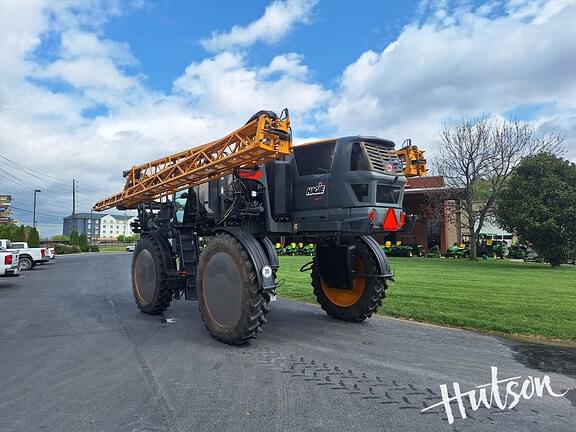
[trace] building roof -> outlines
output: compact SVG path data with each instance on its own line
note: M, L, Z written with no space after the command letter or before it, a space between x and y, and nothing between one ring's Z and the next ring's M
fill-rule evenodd
M414 177L408 178L406 189L436 189L445 187L444 177L440 176L432 176L428 177Z
M110 215L106 214L103 216L110 216L118 220L129 220L136 217L135 215L125 215L127 216L121 215Z
M94 212L92 214L90 213L76 213L75 216L76 219L91 219L89 218L96 219L100 219L105 216L107 215L103 214ZM72 219L72 214L68 216L64 217L64 219Z
M455 188L447 186L442 176L432 176L428 177L413 177L408 179L406 187L404 191L405 195L413 195L417 196L421 194L423 195L432 193L439 194L446 200L455 199L459 197L462 192L462 188Z
M76 219L101 219L106 216L110 216L118 220L124 221L125 220L129 220L137 216L132 215L114 215L103 213L99 213L95 212L91 213L86 213L82 212L84 213L76 213L75 216ZM63 218L65 219L72 219L72 215L67 216Z

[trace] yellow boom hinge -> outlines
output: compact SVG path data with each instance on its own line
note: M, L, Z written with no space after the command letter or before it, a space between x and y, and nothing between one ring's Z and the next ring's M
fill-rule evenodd
M426 160L424 155L425 151L423 150L419 150L417 146L413 145L410 139L406 139L401 149L396 150L396 155L403 161L404 171L404 175L407 177L415 177L417 176L422 177L427 175L427 169Z
M162 198L183 189L201 184L230 174L238 168L255 166L292 153L290 122L288 111L284 110L279 118L269 111L260 111L245 125L221 139L168 156L145 164L133 167L123 175L127 179L123 191L96 203L93 209L98 212L114 207L121 209L130 209L148 201Z

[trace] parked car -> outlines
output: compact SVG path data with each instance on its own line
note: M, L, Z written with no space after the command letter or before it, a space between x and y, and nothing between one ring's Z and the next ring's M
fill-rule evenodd
M29 248L27 242L17 242L13 243L9 240L5 239L0 239L0 249L5 249L5 250L18 253L19 257L19 267L20 271L25 271L33 269L36 265L46 263L50 261L46 254L46 248Z
M135 245L130 245L126 247L126 252L134 252L135 248Z
M17 252L4 250L0 250L0 277L14 277L19 276L19 256Z
M56 254L55 253L55 248L53 247L46 247L46 255L49 259L51 263L55 258Z

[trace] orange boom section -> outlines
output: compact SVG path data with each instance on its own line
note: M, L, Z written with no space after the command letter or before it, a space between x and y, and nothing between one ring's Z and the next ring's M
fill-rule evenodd
M291 154L292 149L289 113L285 109L280 117L268 111L259 112L245 125L221 139L168 156L149 163L133 167L123 175L126 179L124 191L96 203L93 210L101 211L115 207L122 209L129 209L148 201L162 198L183 189L204 183L230 174L237 168L249 167L277 159L282 156Z

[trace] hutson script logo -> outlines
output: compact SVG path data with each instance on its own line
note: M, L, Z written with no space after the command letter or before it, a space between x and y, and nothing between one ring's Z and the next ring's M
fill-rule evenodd
M467 419L467 414L464 402L467 398L473 412L483 406L489 409L494 407L503 410L509 410L515 407L522 399L527 400L537 397L541 398L545 393L557 399L564 396L568 393L568 389L562 393L556 393L552 388L549 376L545 375L543 378L528 376L524 378L520 376L502 379L498 379L498 367L491 366L491 383L480 385L464 393L457 382L452 383L454 395L450 396L448 386L444 384L440 385L442 401L425 408L420 412L425 412L438 407L444 407L449 425L454 422L454 415L452 403L456 404L457 409L462 419Z
M323 181L319 181L317 186L311 186L307 187L306 192L306 196L324 195L326 186Z

